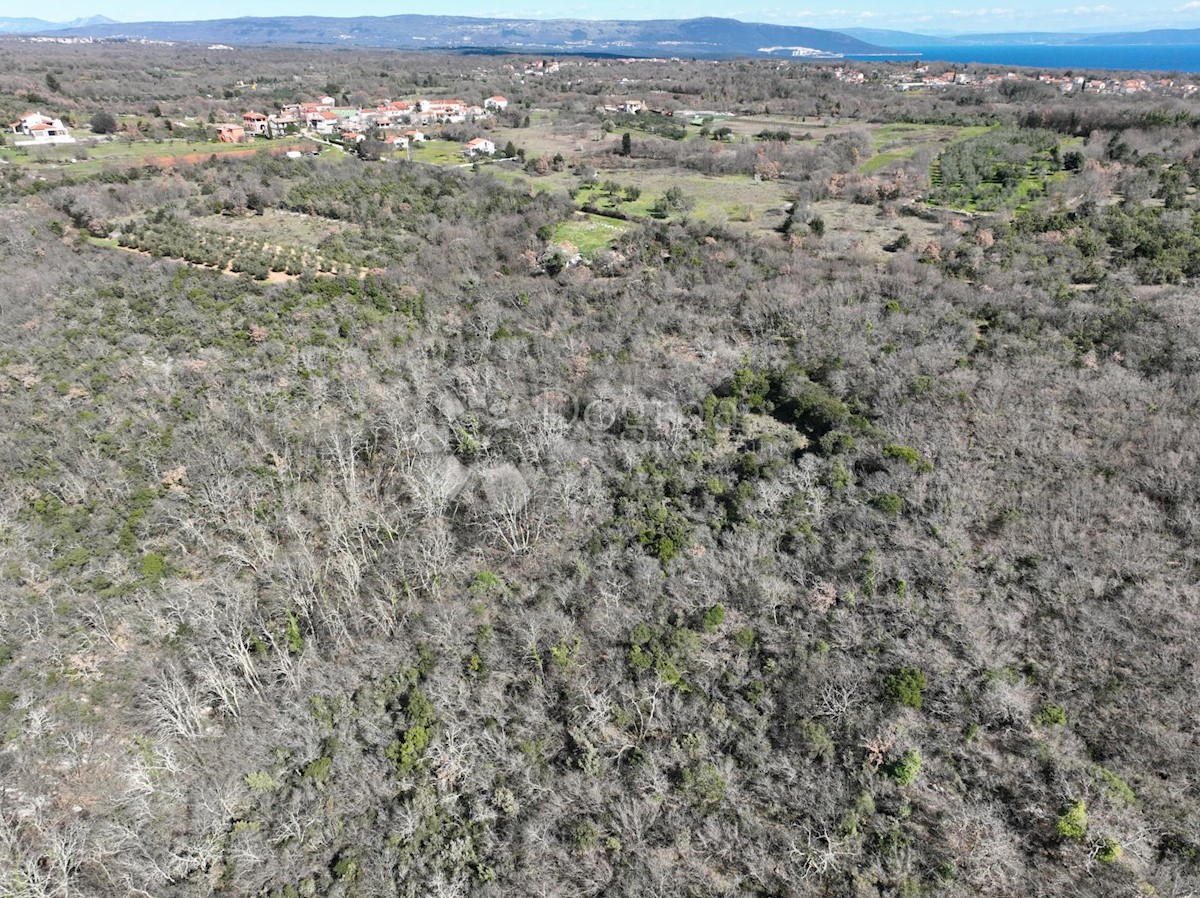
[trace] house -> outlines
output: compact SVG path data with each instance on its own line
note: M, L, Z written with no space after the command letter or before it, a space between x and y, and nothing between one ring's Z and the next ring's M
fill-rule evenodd
M346 144L357 144L367 139L366 135L360 132L346 131L341 134L342 141Z
M465 102L456 99L444 100L421 101L421 112L427 114L434 121L450 123L460 123L465 121L467 106Z
M306 120L308 127L322 134L332 134L338 122L338 117L331 111L319 111L309 114Z
M339 118L333 111L332 105L324 102L331 98L325 97L320 102L292 104L283 107L283 113L293 115L302 126L326 134L331 134Z
M27 140L15 140L14 144L18 146L37 144L60 144L75 143L75 138L71 137L68 130L63 124L61 120L45 116L37 112L28 112L10 126L14 134L26 136Z
M412 143L421 143L426 141L428 137L418 130L409 130L404 132L404 136Z
M273 138L279 137L299 130L300 126L300 121L297 115L293 113L286 113L269 116L267 126L267 136Z
M248 111L243 114L242 119L245 132L253 135L270 136L270 122L268 116L252 111Z
M246 139L247 131L243 126L230 123L216 125L218 140L223 143L243 143Z
M621 113L626 114L636 114L642 111L646 108L646 104L642 100L629 99L616 103L616 110Z
M468 157L487 156L492 156L496 151L495 144L491 141L484 138L476 138L466 143L463 147L463 155Z
M484 109L505 110L508 104L508 100L505 97L498 95L485 99L484 104Z
M392 149L402 150L403 149L407 149L409 145L409 140L407 137L400 135L396 135L387 138L383 141L385 145Z

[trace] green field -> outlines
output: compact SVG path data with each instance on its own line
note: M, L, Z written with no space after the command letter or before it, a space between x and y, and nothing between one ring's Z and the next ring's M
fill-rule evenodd
M137 165L153 159L203 154L220 154L259 149L265 150L270 144L264 141L245 144L227 144L213 141L157 140L132 140L120 139L94 142L90 140L73 144L48 147L6 147L0 150L0 158L13 164L52 168L68 168L72 174L94 174L111 165Z
M877 126L869 131L876 152L860 166L859 171L868 174L880 171L894 161L910 159L923 147L939 151L952 144L976 137L990 130L990 126L953 126L899 123Z
M553 241L557 243L569 243L575 246L584 257L590 259L609 247L617 239L632 227L629 223L596 215L585 213L577 213L572 219L559 225L554 234Z
M415 162L437 165L462 165L468 162L462 154L462 144L456 141L450 141L432 139L412 145L410 159ZM398 154L398 158L405 158L403 150Z

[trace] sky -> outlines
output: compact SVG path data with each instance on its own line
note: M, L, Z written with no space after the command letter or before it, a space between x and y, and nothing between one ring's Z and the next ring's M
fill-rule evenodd
M760 22L834 29L856 27L905 30L937 34L1008 31L1123 31L1165 27L1200 28L1200 0L1140 4L1096 2L1070 6L1054 0L993 0L995 6L948 0L938 5L910 0L830 0L826 2L799 0L792 6L726 0L658 0L653 4L616 0L606 5L566 0L510 0L502 5L498 0L426 0L401 7L386 0L357 0L332 6L325 0L210 0L166 6L153 0L45 0L35 5L25 0L21 9L6 9L0 16L33 16L58 22L99 13L121 21L208 19L247 16L306 15L393 15L401 13L442 14L506 18L557 18L610 19L685 18L710 15Z

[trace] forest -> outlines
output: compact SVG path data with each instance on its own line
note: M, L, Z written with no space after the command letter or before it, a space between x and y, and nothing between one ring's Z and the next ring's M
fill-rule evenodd
M563 59L556 74L528 75L526 58L320 49L0 43L0 111L11 121L33 109L63 119L78 143L0 150L0 896L744 896L1190 896L1200 890L1200 464L1200 112L1194 99L968 87L896 91L896 63L865 63L862 83L840 81L838 62ZM437 127L417 151L300 134L304 154L263 138L230 149L213 125L327 94L345 109L416 96L483 98L503 93L507 111ZM458 144L481 134L514 152L467 161ZM611 113L612 99L636 94L652 112Z

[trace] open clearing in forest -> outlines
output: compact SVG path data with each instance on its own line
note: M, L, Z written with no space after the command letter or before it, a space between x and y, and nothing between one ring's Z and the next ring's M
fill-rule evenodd
M45 147L6 147L0 150L0 158L12 164L27 165L48 172L64 172L75 176L96 174L108 168L141 165L164 167L176 164L192 164L206 161L214 156L232 159L250 157L260 152L279 155L294 149L311 153L319 146L303 139L271 141L243 144L229 144L206 141L168 140L134 140L120 139L96 141L86 139L74 144Z
M305 214L275 209L267 209L262 216L228 216L214 215L194 220L193 224L198 228L234 236L311 250L316 250L325 239L350 230L356 227L349 223Z
M574 245L585 258L591 259L607 248L633 226L629 223L583 212L576 214L572 219L559 225L553 237L554 242L561 243L566 242Z

